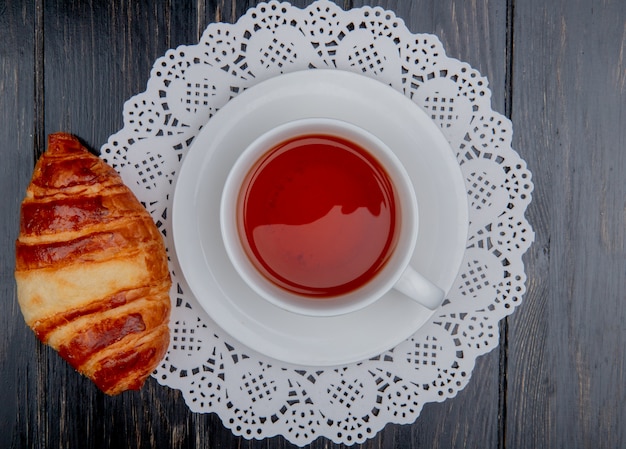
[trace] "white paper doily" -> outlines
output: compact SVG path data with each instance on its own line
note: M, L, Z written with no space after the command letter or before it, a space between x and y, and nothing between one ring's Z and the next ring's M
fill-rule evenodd
M344 11L330 1L321 0L304 9L277 2L259 4L234 24L215 23L208 26L198 44L178 47L155 61L146 91L125 102L123 129L109 138L100 152L149 210L166 240L174 285L172 291L171 341L169 351L154 375L159 383L181 390L190 409L199 413L215 412L236 435L259 439L281 434L293 444L304 445L323 435L336 443L355 444L372 437L388 423L411 423L418 417L423 405L455 396L468 383L476 358L498 345L498 322L522 302L526 279L522 257L534 239L533 229L524 217L533 187L527 165L511 147L512 127L509 120L492 109L487 79L467 64L446 56L439 39L432 35L411 33L393 12L367 7ZM178 269L172 244L170 210L175 181L183 156L204 123L231 98L259 81L288 72L319 68L333 68L357 72L391 85L428 112L450 142L466 182L470 221L467 248L459 275L442 308L412 338L373 359L335 369L305 368L286 365L257 354L229 337L214 324L191 295Z

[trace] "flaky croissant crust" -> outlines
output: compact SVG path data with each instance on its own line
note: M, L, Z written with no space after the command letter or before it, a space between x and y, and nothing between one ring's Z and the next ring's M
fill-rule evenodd
M170 288L171 284L163 240L150 215L123 182L117 172L100 159L87 151L74 136L62 133L49 136L48 148L37 163L21 209L20 234L16 242L16 278L19 303L25 320L41 341L51 346L76 369L93 380L103 392L113 395L129 389L139 389L164 356L169 343Z

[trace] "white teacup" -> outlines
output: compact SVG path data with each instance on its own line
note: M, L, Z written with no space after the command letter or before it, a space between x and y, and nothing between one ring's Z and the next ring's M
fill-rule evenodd
M435 310L443 302L444 292L409 265L418 236L418 206L413 186L406 171L394 153L379 139L365 130L346 122L325 118L312 118L293 121L274 128L256 139L241 154L228 175L221 198L220 219L223 242L230 260L241 277L260 297L285 310L309 316L332 316L353 312L371 304L395 288L428 309Z

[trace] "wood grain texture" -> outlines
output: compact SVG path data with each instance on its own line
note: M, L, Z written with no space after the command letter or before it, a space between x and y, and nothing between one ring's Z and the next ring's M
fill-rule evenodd
M207 24L216 21L235 22L254 2L189 2L183 5L152 5L148 2L84 2L77 1L37 2L30 5L31 13L24 26L34 25L33 42L24 44L34 57L31 63L36 68L31 100L36 146L18 146L28 162L20 162L20 169L29 176L34 156L40 154L47 134L61 130L75 133L95 150L122 125L122 104L131 96L144 90L154 60L174 46L195 43ZM17 360L16 369L29 372L25 382L19 382L19 374L10 375L6 391L17 389L17 420L3 447L155 447L246 447L293 447L281 437L263 441L249 441L233 436L214 414L202 415L189 412L180 393L160 386L152 379L140 393L130 393L114 398L105 397L87 380L78 375L52 351L36 343L34 337L23 324L16 306L10 320L19 327L6 360ZM373 448L420 447L496 447L498 431L498 352L493 352L480 360L469 386L453 400L426 406L418 422L412 426L389 425L376 437L361 446ZM413 32L438 33L450 55L468 62L490 78L496 109L504 110L505 65L505 5L501 1L495 8L461 2L421 2L381 2L381 6L395 10ZM320 438L312 444L312 448L340 447ZM7 270L7 286L12 284L12 270ZM475 409L480 409L480 425L476 424ZM16 15L9 19L13 25L21 20ZM28 127L22 125L15 132L23 134ZM301 1L293 4L302 7L311 2ZM342 7L350 7L352 2L341 2ZM5 300L16 302L8 295L2 295ZM475 46L477 40L487 45ZM14 422L9 416L3 422Z
M19 1L8 1L0 3L0 108L0 136L2 159L0 166L0 302L2 309L0 316L0 405L0 447L24 447L28 425L37 421L36 412L23 404L35 393L25 385L36 385L35 355L39 349L32 333L26 328L17 303L15 282L13 278L15 243L19 230L19 206L30 178L34 162L33 153L33 139L34 31L33 27L35 11L32 4L24 4ZM25 387L20 389L16 387L19 382ZM32 354L23 358L22 354Z
M453 399L426 406L414 425L390 425L360 448L476 447L481 448L626 448L626 262L626 3L620 0L496 0L336 1L344 8L366 4L394 10L411 31L438 34L448 55L469 63L489 79L494 110L512 115L514 130L513 144L532 170L535 189L528 215L537 237L525 259L529 290L520 309L502 325L504 346L479 359L468 386ZM75 0L0 1L0 102L2 158L0 165L0 299L3 309L0 320L0 448L176 447L181 448L293 448L283 437L252 442L232 435L215 414L191 414L181 394L150 379L142 391L108 399L50 350L37 342L18 310L13 279L14 243L19 228L17 213L37 155L42 153L46 135L60 130L75 133L96 151L122 124L123 102L144 90L154 61L172 47L196 43L207 24L217 21L234 22L258 1L219 0L170 2ZM320 438L310 448L343 448ZM299 7L311 4L310 0L293 1Z
M626 446L626 372L625 368L626 340L626 244L626 130L624 126L626 118L626 3L619 1L597 2L589 0L544 2L528 0L515 2L515 57L513 87L513 120L516 126L514 143L522 150L534 175L535 191L529 212L536 234L536 242L526 258L529 288L524 305L510 320L508 381L507 447L596 448L620 448Z

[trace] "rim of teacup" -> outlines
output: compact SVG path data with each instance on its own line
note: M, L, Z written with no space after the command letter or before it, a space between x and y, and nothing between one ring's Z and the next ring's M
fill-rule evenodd
M393 288L409 265L416 244L418 232L418 208L416 195L408 173L393 151L379 138L370 132L356 125L339 119L316 117L294 120L280 125L265 132L248 145L234 163L226 179L220 200L220 224L222 239L228 258L243 281L264 300L286 311L309 316L334 316L355 312L375 302ZM386 264L375 277L360 287L347 293L323 299L309 297L289 292L274 284L261 274L249 259L240 240L237 224L237 203L242 183L255 163L272 148L284 141L307 134L317 134L343 137L364 148L380 162L391 178L400 208L400 222L397 242Z

